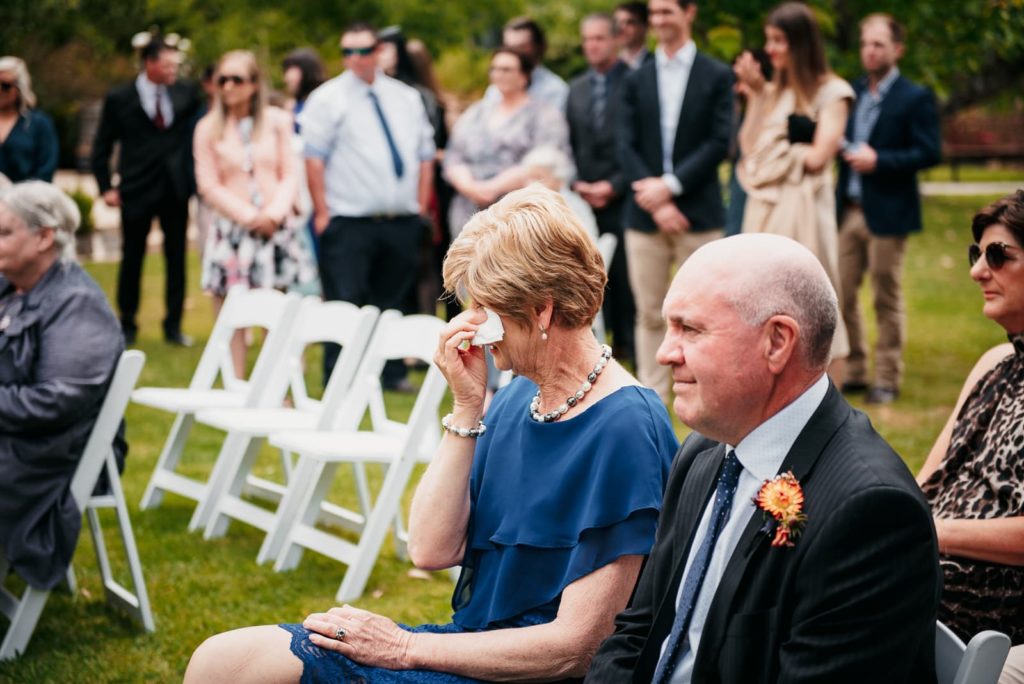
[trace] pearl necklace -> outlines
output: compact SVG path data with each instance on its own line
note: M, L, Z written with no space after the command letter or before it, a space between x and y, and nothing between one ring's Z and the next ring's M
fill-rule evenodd
M579 389L567 398L565 402L555 409L545 414L538 413L541 399L541 393L539 388L529 407L531 418L537 422L542 423L553 422L565 414L572 407L578 404L591 389L593 385L608 363L612 356L612 349L607 345L601 345L602 351L601 356Z

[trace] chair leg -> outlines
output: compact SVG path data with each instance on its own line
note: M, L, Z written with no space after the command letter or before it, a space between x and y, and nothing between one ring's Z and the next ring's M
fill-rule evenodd
M313 459L300 455L296 466L291 476L285 493L278 507L274 520L261 545L257 558L257 563L261 565L268 561L275 560L281 555L281 550L287 538L298 515L300 503L306 491L310 490L311 482L316 464Z
M218 459L218 467L223 460L224 466L218 474L215 480L212 476L205 502L207 519L204 524L204 539L224 537L230 525L231 517L221 513L225 500L231 497L241 497L247 478L258 456L264 442L263 437L239 436L235 441L230 434L225 443L225 450ZM227 452L227 444L234 444L231 451Z
M27 587L17 605L8 628L0 647L0 661L11 660L24 652L30 640L43 609L49 596L49 592Z
M73 597L77 596L78 592L78 586L73 564L69 564L68 568L65 574L62 584L65 590Z
M320 515L320 505L326 497L331 487L338 464L334 463L326 463L316 460L308 484L312 484L312 487L307 486L304 492L298 492L299 502L295 519L291 526L274 567L275 571L279 572L294 569L301 559L304 550L302 546L292 542L292 532L299 527L304 526L314 527Z
M182 454L184 446L191 429L194 419L193 414L183 414L179 413L176 417L140 504L140 509L145 510L159 506L162 502L164 491L160 483L161 475L165 472L174 472Z
M415 462L413 455L405 455L388 469L380 492L360 538L355 562L347 570L335 598L340 602L353 601L361 596L378 557L386 534L397 509L400 504L400 499Z
M369 514L372 509L372 502L365 467L362 462L356 461L352 463L353 474L355 479L358 498L360 506L360 511L365 519Z
M133 596L111 579L112 586L108 585L108 601L112 593L121 600L115 601L122 605L143 627L149 633L155 632L155 624L149 600L141 563L137 548L125 497L113 453L107 455L107 472L112 494L114 498L121 539L124 546L134 590ZM95 514L94 510L90 509L91 513Z
M212 514L212 510L217 503L232 475L236 471L245 449L251 443L247 435L229 432L224 441L204 488L203 496L199 500L188 525L188 531L193 532L206 526Z

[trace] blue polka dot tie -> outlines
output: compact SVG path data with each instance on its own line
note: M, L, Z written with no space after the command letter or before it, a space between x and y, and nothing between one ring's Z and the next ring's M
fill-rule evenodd
M740 474L744 468L731 448L724 461L718 478L714 503L708 527L684 580L682 592L666 647L656 669L652 682L656 684L662 684L670 680L678 662L680 654L697 599L717 540L729 517Z
M380 105L379 100L375 92L371 90L369 96L377 114L387 141L392 159L396 176L400 179L404 173L404 164L393 137L388 122Z

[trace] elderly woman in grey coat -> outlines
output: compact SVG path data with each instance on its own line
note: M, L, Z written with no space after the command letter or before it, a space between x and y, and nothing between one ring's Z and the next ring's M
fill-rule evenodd
M41 181L28 181L0 191L0 475L0 553L18 575L37 589L52 589L65 574L76 546L82 517L68 488L123 348L120 326L100 288L73 259L73 236L81 218L75 203L54 185ZM120 464L124 461L125 445L119 435L114 446Z

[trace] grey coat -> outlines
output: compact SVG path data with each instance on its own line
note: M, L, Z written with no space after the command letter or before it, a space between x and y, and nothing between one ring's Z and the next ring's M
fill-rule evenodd
M114 369L124 347L120 327L100 287L76 264L56 262L30 291L21 294L0 274L0 548L15 572L31 585L41 589L52 589L64 575L76 547L82 517L70 493L70 483L104 397ZM122 427L114 446L121 467L126 450Z

